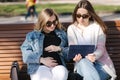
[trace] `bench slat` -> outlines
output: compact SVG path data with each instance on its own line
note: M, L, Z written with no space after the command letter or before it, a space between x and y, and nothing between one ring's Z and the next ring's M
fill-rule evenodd
M22 58L18 56L16 57L8 57L0 58L0 62L4 62L11 61L12 62L17 60L18 61L22 61Z
M20 49L20 46L13 45L10 45L6 46L0 46L0 50L7 50L16 49L14 50L19 49Z
M5 53L3 54L9 53L13 54L17 53L21 53L21 51L19 50L2 50L1 52L0 50L0 55L2 54ZM2 55L2 56L3 56L4 55Z
M23 43L21 42L4 42L6 43L2 42L1 41L0 46L3 45L1 46L5 45L7 46L10 45L19 45L19 46Z
M27 35L25 34L8 34L10 35L6 34L0 34L0 38L2 38L7 37L5 38L9 37L7 38L12 37L14 38L15 36L16 38L19 37L25 37Z
M15 30L11 31L13 30L7 31L2 31L4 30L0 31L0 34L6 34L10 33L14 34L12 33L17 34L21 34L19 33L25 34L31 31L32 30L19 30L13 31Z
M0 54L0 58L13 57L21 57L22 56L21 52L19 53L14 53L4 54Z
M10 78L10 74L0 74L0 80L12 80Z
M32 23L28 23L30 24L0 24L0 30L7 30L5 31L10 30L24 30L31 29L32 31L34 24Z
M23 38L6 38L8 39L4 38L0 38L0 39L1 44L2 42L6 42L17 41L17 42L20 41L24 41L25 37Z

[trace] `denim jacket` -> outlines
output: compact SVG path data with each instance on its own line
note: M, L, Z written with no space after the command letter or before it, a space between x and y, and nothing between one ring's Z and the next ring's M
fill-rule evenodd
M23 62L27 64L27 68L28 70L27 69L28 74L32 74L32 73L36 72L36 71L40 65L40 58L43 53L43 45L44 35L45 34L41 33L41 31L31 31L33 32L29 32L26 36L26 39L25 40L21 46L22 56L23 58ZM66 33L62 30L57 30L56 28L55 32L57 35L61 40L60 46L62 50L63 51L59 52L60 56L61 59L64 66L65 66L65 59L67 59L67 53L68 49L67 45L68 47L68 42Z

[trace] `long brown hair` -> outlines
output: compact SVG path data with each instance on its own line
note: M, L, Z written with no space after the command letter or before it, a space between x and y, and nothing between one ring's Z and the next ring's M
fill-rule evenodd
M106 34L106 30L107 28L105 24L96 13L94 10L94 9L91 4L88 0L80 0L76 6L75 8L72 16L73 16L73 23L76 22L77 18L76 20L76 15L77 11L79 8L83 8L86 9L91 16L92 17L88 20L92 21L96 21L101 27L104 33Z
M34 27L34 30L38 30L38 31L43 29L45 27L48 20L51 16L55 15L56 19L58 22L58 24L56 26L57 29L62 29L63 27L59 21L58 16L58 15L54 10L50 8L45 8L47 9L43 9L40 13L38 17L38 20Z

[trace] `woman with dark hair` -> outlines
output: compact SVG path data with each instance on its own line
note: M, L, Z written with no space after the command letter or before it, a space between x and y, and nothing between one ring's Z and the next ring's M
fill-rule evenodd
M34 31L30 32L26 35L26 38L24 42L21 47L22 54L24 63L26 63L28 68L28 74L30 74L30 76L31 80L67 80L68 74L68 72L65 66L65 62L64 62L67 50L66 51L67 45L67 36L60 22L59 21L58 16L54 10L49 8L45 8L47 9L43 9L39 15L38 20L34 28Z
M94 9L89 1L85 0L80 0L78 4L76 6L73 13L73 23L69 26L67 31L68 37L68 41L69 45L94 45L95 47L95 51L91 53L89 53L84 57L80 54L75 55L74 59L72 60L76 62L75 67L75 69L79 75L80 73L81 77L82 75L84 80L109 80L107 79L115 80L116 76L116 74L114 66L112 61L109 56L105 46L106 38L106 27L104 23L100 18L95 12Z

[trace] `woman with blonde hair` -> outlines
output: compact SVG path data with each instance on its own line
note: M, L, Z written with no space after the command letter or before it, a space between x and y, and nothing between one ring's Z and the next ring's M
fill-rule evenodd
M31 80L67 80L68 74L68 72L65 66L65 62L64 61L66 57L67 40L67 36L60 22L59 21L57 13L52 9L48 8L47 8L41 11L38 17L38 20L35 26L33 31L28 33L26 36L26 38L21 47L22 54L24 63L26 63L28 68L28 74L30 74L30 76Z

